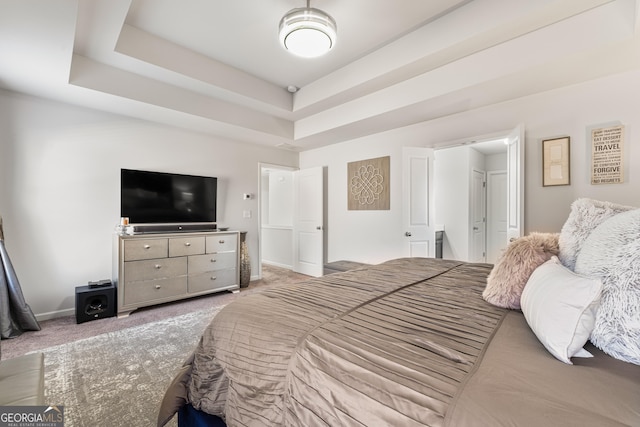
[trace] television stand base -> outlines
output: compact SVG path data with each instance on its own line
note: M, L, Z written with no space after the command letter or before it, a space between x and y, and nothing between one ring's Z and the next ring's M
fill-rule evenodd
M170 233L183 232L207 232L216 231L216 223L194 223L190 224L132 224L134 234Z
M114 262L112 282L117 286L117 317L127 317L131 312L140 308L223 291L235 291L240 289L240 231L218 231L214 230L207 232L167 233L127 235L114 234L113 258Z

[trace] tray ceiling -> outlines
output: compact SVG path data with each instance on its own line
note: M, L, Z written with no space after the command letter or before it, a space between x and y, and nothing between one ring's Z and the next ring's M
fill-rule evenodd
M305 2L289 0L34 0L0 1L0 48L5 59L0 63L0 87L195 130L239 141L303 150L365 136L616 73L639 67L640 51L637 32L638 16L636 0L508 0L385 0L317 0L310 3L333 16L338 24L338 41L334 50L322 58L304 59L287 54L277 42L278 20L291 8L304 6ZM287 86L300 88L296 93L289 93Z

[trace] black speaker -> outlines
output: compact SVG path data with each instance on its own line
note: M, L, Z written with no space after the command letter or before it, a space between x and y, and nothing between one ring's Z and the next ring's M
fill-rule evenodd
M111 317L115 316L116 311L115 307L116 301L116 290L114 285L110 284L109 286L95 287L84 286L76 287L76 321L78 324L97 319Z

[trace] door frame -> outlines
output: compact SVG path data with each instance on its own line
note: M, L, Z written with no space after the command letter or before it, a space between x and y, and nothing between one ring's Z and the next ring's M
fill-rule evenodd
M262 243L263 239L262 232L262 220L264 213L262 212L263 206L262 199L264 190L262 176L264 169L275 169L294 172L300 169L296 167L294 167L274 164L262 162L258 162L258 194L256 198L258 203L258 241L257 247L258 255L257 253L258 267L258 279L262 279ZM293 247L293 240L291 244Z
M515 147L514 140L518 141L516 158L518 162L517 169L512 171L517 181L515 188L514 204L517 208L516 218L520 233L524 232L524 200L525 196L524 191L525 145L524 124L519 124L511 129L475 136L446 141L440 143L434 144L434 149L436 153L436 166L437 164L437 154L438 150L463 146L473 147L475 145L492 141L500 141L504 142L508 160L510 147ZM435 206L435 214L439 219L438 206ZM467 242L467 258L471 252L468 246L469 239ZM445 225L445 242L446 240L446 223ZM467 226L471 221L468 217Z

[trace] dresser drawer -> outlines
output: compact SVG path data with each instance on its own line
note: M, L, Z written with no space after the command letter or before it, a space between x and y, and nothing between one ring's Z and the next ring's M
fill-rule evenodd
M118 317L125 317L135 310L147 306L188 298L205 294L239 289L239 241L240 233L236 231L202 231L202 232L126 235L114 234L113 257L114 263L113 280L118 286L117 300Z
M206 237L206 252L209 253L225 252L232 251L237 251L238 233L232 233L224 234L220 234Z
M232 286L237 284L237 270L235 269L230 269L220 270L196 274L197 275L190 275L188 281L188 293L195 293L226 287Z
M182 277L135 282L127 284L124 293L124 304L127 305L142 303L147 303L150 301L174 297L182 295L187 291L187 276L180 276Z
M163 258L168 256L168 239L133 239L129 240L124 240L124 261L140 260L158 258Z
M201 254L205 253L205 236L194 236L196 237L172 238L169 239L169 257L184 256L188 255Z
M188 271L190 275L192 274L231 268L236 268L237 256L235 252L227 252L223 253L216 253L193 256L189 257L188 264Z
M124 262L124 271L125 283L140 281L175 277L187 274L187 257L182 257L178 258L170 258L147 260Z

